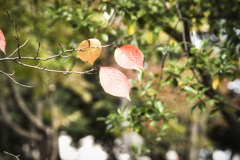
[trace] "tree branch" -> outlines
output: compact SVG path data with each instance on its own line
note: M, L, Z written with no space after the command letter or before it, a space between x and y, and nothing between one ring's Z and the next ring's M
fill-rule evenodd
M195 76L199 83L202 83L204 86L210 88L204 93L210 98L215 99L219 101L215 96L216 95L217 95L221 96L222 95L218 92L212 89L211 82L212 82L211 77L212 76L208 73L205 73L204 70L204 68L197 68L190 67L191 70ZM187 44L191 44L191 39L190 34L189 23L187 19L183 17L179 8L178 0L175 0L176 4L176 9L180 20L181 18L183 22L183 26L182 37L184 45L184 49L187 54L189 58L193 56L195 56L191 53L190 48L191 47ZM224 109L225 107L234 109L239 110L240 110L240 108L238 108L232 105L226 103L222 101L221 101L216 104L219 106L221 106L221 109ZM201 76L201 81L198 78L194 69L196 69L196 71L198 71L200 78Z
M21 46L16 49L15 50L15 51L10 54L7 58L12 57L19 49L23 47L28 43L30 39L28 38ZM19 58L19 57L18 56L18 58ZM21 58L21 57L20 56L20 58Z
M19 92L16 87L13 83L13 82L9 80L10 88L13 94L14 99L18 107L30 122L34 125L39 129L45 132L46 132L46 127L42 122L42 121L37 118L28 108L26 104L22 98Z
M191 44L191 41L186 38L188 38L187 35L188 28L185 28L189 26L184 24L189 22L185 20L187 19L185 17L184 19L179 8L178 0L175 0L176 4L176 8L179 19L182 21L183 32L182 30L182 38L184 46L184 49L188 56L190 56L191 52L190 54L190 50L187 44L188 40Z
M39 65L36 66L27 64L23 62L18 61L21 60L33 61L35 60L42 61L46 61L59 57L63 58L67 58L71 56L71 55L64 56L61 54L75 51L84 51L88 48L98 48L113 47L117 47L112 43L108 45L102 46L89 46L77 49L73 48L74 49L64 50L61 44L59 43L60 49L61 47L61 52L57 54L46 58L42 58L38 57L40 48L40 41L38 44L38 48L36 53L34 57L22 57L20 54L20 48L24 47L29 41L29 37L20 47L20 43L19 39L20 39L18 32L18 28L16 24L10 15L8 11L6 11L9 18L13 25L15 29L16 35L14 35L18 43L17 49L12 52L9 56L4 58L0 58L0 61L13 61L18 64L29 68L32 68L44 71L51 72L66 74L93 74L97 69L97 67L95 67L90 70L82 72L68 71L69 70L65 71L50 69L45 68L47 67L39 67ZM12 75L0 70L0 73L4 74L6 76L10 79L16 84L21 85L19 86L30 88L34 86L25 85L18 82L14 79L13 79ZM17 51L18 55L17 57L12 57Z
M75 49L75 48L63 51L58 54L45 58L37 58L36 56L34 57L11 57L17 50L17 49L9 56L4 58L0 58L0 61L8 61L21 60L19 59L26 60L34 60L47 61L51 59L57 58L58 57L67 58L71 56L71 55L66 56L62 56L63 53L66 53L76 51L84 51L88 48L100 48L113 47L117 47L112 44L108 44L110 45L98 46L92 46L84 47L79 49ZM22 48L29 40L28 38L27 41L21 46L19 47ZM39 48L38 49L39 51Z
M37 57L39 52L40 46L40 41L39 43L37 52L35 56L33 57L12 57L17 51L20 48L24 47L29 41L29 39L27 39L23 45L22 45L13 52L12 52L10 56L4 58L0 58L0 61L13 61L18 64L29 68L33 68L39 70L50 72L60 73L65 74L94 74L98 67L97 66L89 70L83 72L71 71L64 71L58 70L48 69L45 67L39 67L39 63L37 66L30 65L19 61L17 60L32 60L47 61L58 57L67 58L72 55L64 56L61 55L64 53L75 51L83 51L87 49L88 48L98 48L113 47L117 47L112 44L101 46L91 46L85 47L78 49L74 49L64 50L61 44L59 42L59 46L60 46L62 50L59 54L44 58ZM26 85L22 84L18 82L12 77L13 75L14 74L9 74L5 72L0 70L0 73L4 74L6 76L10 79L16 84L20 86L28 88L32 88L34 86Z
M12 130L17 134L21 136L22 137L26 138L30 139L29 138L40 141L42 138L41 136L35 133L30 133L22 128L16 124L17 123L12 122L11 118L9 117L9 113L7 112L6 107L4 100L4 99L0 94L0 108L2 115L1 113L0 121L1 121Z
M25 85L18 82L14 79L11 77L15 74L14 73L10 74L2 71L0 69L0 73L4 74L6 76L10 79L15 83L20 86L28 88L32 88L34 86Z
M5 151L3 151L4 153L13 157L17 160L21 160L19 159L20 155L15 155Z
M95 67L87 71L82 72L70 71L64 71L58 70L48 69L45 67L39 67L39 65L36 66L30 65L16 60L32 60L47 61L58 57L67 58L71 56L71 55L66 56L62 56L63 52L64 53L75 51L84 51L88 48L100 48L113 47L117 47L112 44L101 46L90 46L77 49L74 49L64 50L61 44L59 42L59 46L61 47L62 52L59 53L59 54L44 58L37 57L39 53L40 46L40 42L39 41L38 48L36 55L33 57L12 57L19 49L23 47L29 42L29 37L24 43L24 44L19 47L14 51L10 54L10 56L4 58L0 58L0 61L13 61L18 64L29 68L32 68L44 71L51 72L66 74L93 74L97 69L97 67ZM7 73L0 70L0 72L9 78L15 83L23 87L30 88L34 87L33 86L27 85L22 84L16 81L12 76L12 75Z
M15 60L14 62L16 62L16 63L29 68L32 68L44 71L51 72L66 74L92 74L97 68L95 67L89 70L83 72L69 71L62 71L58 70L48 69L45 67L39 67L38 65L36 66L26 64Z
M17 49L18 53L18 57L21 58L20 51L20 38L18 33L18 29L16 24L12 18L11 17L8 11L6 11L9 18L14 26L16 34L16 37L14 34L15 39L16 38L18 46L17 48L19 49Z
M40 46L40 41L38 44L38 49L36 55L35 55L34 59L35 61L37 57L39 52Z

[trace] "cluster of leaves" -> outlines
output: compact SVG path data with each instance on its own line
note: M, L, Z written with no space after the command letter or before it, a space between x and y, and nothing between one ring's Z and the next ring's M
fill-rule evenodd
M101 55L102 48L107 47L116 47L114 55L115 60L119 66L123 68L130 69L134 69L140 72L143 68L143 60L144 58L142 52L136 47L132 45L125 45L121 47L114 46L113 44L102 46L100 41L96 39L89 39L80 43L77 49L67 50L66 52L71 51L69 52L76 51L80 59L93 65L94 61ZM112 95L120 97L124 97L130 100L129 94L131 87L127 77L123 73L117 69L110 67L101 66L97 65L91 69L91 73L96 71L97 67L100 69L99 74L100 82L104 90L108 93ZM58 71L56 70L50 70L45 67L43 68L40 67L40 64L36 65L37 66L21 63L25 60L30 61L46 61L58 57L63 57L67 58L70 56L61 56L61 54L65 52L60 43L61 50L63 51L57 55L51 56L47 58L42 58L38 57L40 46L40 41L36 56L34 57L25 57L21 54L20 49L24 47L28 42L29 38L24 44L20 46L18 40L18 47L13 53L8 56L1 58L1 61L13 61L22 65L26 67L33 68L45 71ZM0 29L0 49L6 56L5 49L6 43L4 34ZM16 83L16 81L10 76L13 76L6 73L2 73L5 75ZM77 114L72 114L73 117L79 117L79 113ZM17 57L12 57L15 53L19 53ZM66 74L73 71L67 71L61 73ZM57 129L61 123L56 122ZM83 72L79 72L80 74L84 74ZM68 121L66 117L66 122ZM20 85L23 86L25 85Z
M191 51L194 55L194 56L188 59L188 61L187 65L191 67L195 67L198 69L203 69L204 67L204 73L209 73L211 77L220 76L221 78L225 77L233 80L236 75L237 68L239 67L238 60L239 62L238 57L236 52L232 50L233 46L232 44L227 45L226 43L221 44L221 43L216 45L214 50L211 46L211 42L207 41L208 40L203 40L201 47L201 49L196 49L198 48L192 46ZM217 53L216 50L217 50L221 51ZM231 73L234 71L236 73Z
M106 92L114 96L123 97L128 98L126 99L130 100L130 98L129 94L131 87L127 77L120 71L119 70L112 67L95 66L93 69L94 70L98 67L100 68L99 74L100 82L105 92ZM143 68L143 60L144 58L142 52L136 47L132 45L125 45L121 47L114 46L117 48L114 53L114 58L118 65L124 68L129 69L134 69L140 71L140 73ZM77 52L78 55L80 59L91 64L92 66L95 61L100 55L102 51L102 47L101 42L97 39L89 39L81 42L78 47ZM0 49L5 55L5 48L6 44L5 37L1 29L0 31ZM108 47L113 46L113 44L106 46ZM19 59L21 59L20 53L19 55ZM18 48L18 54L19 52L19 46Z
M201 74L208 75L210 79L209 80L209 87L204 86L204 84L199 82L198 75L195 75L194 80L195 78L195 84L190 85L193 80L186 77L184 78L189 80L183 83L185 86L184 88L187 92L192 94L192 96L188 97L188 100L199 100L192 108L192 112L195 108L199 108L202 111L204 111L207 105L206 103L213 107L212 113L216 112L216 108L215 104L221 101L225 101L223 97L216 95L212 97L206 96L206 92L210 90L217 90L221 81L224 79L234 80L239 74L239 69L240 65L237 57L237 53L232 50L232 47L225 46L225 43L220 43L212 47L210 41L204 40L203 39L202 44L200 50L193 46L190 51L195 55L189 58L188 59L186 65L189 69L194 68L198 70L201 70ZM189 84L190 87L185 85ZM220 52L216 52L217 49Z
M107 67L99 66L100 68L99 74L100 82L102 86L105 91L106 92L114 96L123 97L128 98L126 99L130 100L129 92L131 87L129 82L126 76L120 71L119 70L112 67ZM118 65L124 68L129 69L133 69L137 70L141 72L141 70L143 67L143 55L141 51L136 47L132 45L125 45L121 47L117 47L117 48L114 53L114 58ZM77 52L80 59L91 64L92 65L96 59L100 56L102 50L101 47L101 43L99 40L95 39L89 39L80 43L78 47L78 49L82 49Z
M88 32L93 37L97 37L104 41L119 40L119 44L124 44L133 43L142 48L146 58L152 58L149 64L153 61L162 62L163 71L161 76L152 74L152 76L144 79L146 71L139 75L138 83L141 80L140 86L133 82L136 87L133 91L135 96L132 100L134 104L130 107L118 108L117 111L104 118L109 130L117 132L130 128L144 135L146 128L153 131L159 138L164 132L168 125L168 120L171 119L170 111L166 109L167 105L159 94L161 87L170 85L177 88L186 93L188 101L193 111L198 108L203 112L208 105L213 107L220 101L224 101L223 97L214 96L210 98L207 93L212 90L217 91L222 79L227 78L233 80L239 77L239 62L238 58L239 54L239 25L235 19L239 19L239 14L235 14L239 5L239 1L221 1L222 5L218 5L218 2L212 1L191 1L179 0L179 8L182 14L182 18L177 16L176 5L178 1L170 0L155 1L149 0L147 4L145 0L126 0L112 1L107 0L99 1L79 1L75 0L73 5L68 5L64 4L52 9L53 19L58 20L62 18L75 29L83 33ZM102 87L108 93L115 96L130 98L129 94L130 86L126 76L114 68L103 66L97 66L93 68L100 68L99 76ZM191 29L200 32L206 32L213 31L214 35L209 33L209 36L219 36L219 33L227 36L225 43L214 44L206 40L202 42L201 50L189 43L190 49L192 56L185 59L186 56L177 54L185 52L180 41L183 41L181 32L185 32L180 27L180 21L187 21ZM121 67L129 69L142 70L142 60L138 57L133 58L138 61L135 61L132 66L131 55L132 50L137 50L132 46L126 45L116 49L114 56L116 61ZM102 47L100 41L94 39L90 39L82 42L79 46L78 55L82 60L92 64L101 53ZM111 25L114 18L123 20L124 24L119 27ZM170 37L167 42L167 47L162 47L164 42L163 37L159 34L165 32ZM209 85L204 84L200 74L207 75ZM102 15L107 13L110 18L109 20L100 22ZM169 43L171 38L179 42L177 45ZM0 49L4 52L4 45L0 45ZM218 108L213 108L212 113L218 110ZM206 24L209 28L210 24L210 30L206 29ZM179 64L179 60L184 62ZM162 80L156 82L155 79ZM168 59L165 64L165 58Z

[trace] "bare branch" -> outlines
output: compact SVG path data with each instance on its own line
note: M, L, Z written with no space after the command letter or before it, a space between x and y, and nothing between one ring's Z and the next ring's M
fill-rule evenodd
M38 119L36 117L28 108L22 97L16 87L12 82L13 81L9 81L10 83L10 88L13 94L14 99L18 107L22 112L29 120L34 125L38 128L45 132L46 132L47 127Z
M65 50L63 53L75 51L85 51L85 49L90 48L100 48L113 47L118 47L113 45L115 44L112 43L111 44L102 46L89 46L77 49L73 49L75 48L69 50Z
M9 55L11 56L6 57L8 58L13 56L19 49L23 47L28 43L30 39L29 38L22 44L24 45L22 45L13 52ZM18 58L19 58L19 57L18 56Z
M12 17L10 15L8 11L6 11L8 16L12 23L15 29L16 35L14 35L18 43L18 45L17 49L13 51L10 55L10 56L4 58L0 58L0 61L13 61L18 64L29 68L32 68L44 71L51 72L66 74L95 74L97 70L97 67L95 67L90 70L82 72L70 71L63 71L59 70L49 69L46 67L39 67L40 63L36 66L27 64L25 62L21 62L17 60L27 60L32 61L30 60L46 61L59 57L64 58L68 58L73 55L70 55L64 56L61 54L75 51L84 51L88 48L100 48L113 47L117 47L112 43L108 45L100 46L89 46L81 48L75 49L75 48L67 50L64 50L64 49L60 43L58 43L61 49L61 52L52 56L50 56L46 58L42 58L38 57L40 48L40 41L38 44L38 48L36 53L34 57L21 57L20 52L20 48L24 47L29 41L29 37L20 47L20 43L19 39L20 39L18 32L18 28ZM14 83L24 87L30 88L34 86L31 86L25 85L18 82L14 79L12 78L13 74L9 74L0 70L0 73L4 74L6 76L14 82ZM17 52L18 52L18 56L16 57L11 57Z
M11 120L10 116L9 118L9 113L7 113L6 106L3 98L0 94L0 108L2 115L1 113L0 121L4 122L4 124L5 124L12 130L17 134L21 136L21 137L34 139L37 140L41 140L41 136L36 133L30 133L22 128Z
M12 18L11 17L8 11L6 11L9 18L14 26L16 34L16 36L13 36L16 38L18 45L17 49L18 48L17 50L18 52L18 57L21 58L20 51L20 38L18 33L18 29L16 24Z
M40 41L38 44L38 49L36 55L35 55L34 59L35 61L37 57L39 52L40 46Z
M9 57L1 58L0 57L0 61L13 61L18 64L29 68L32 68L44 71L51 72L66 74L95 74L97 69L95 67L90 70L82 72L70 71L63 71L51 69L47 69L46 67L39 67L40 63L39 62L37 66L30 65L16 60L34 60L47 61L51 59L53 59L57 57L67 58L72 55L64 56L61 55L64 53L75 51L82 51L88 48L98 48L113 47L117 47L112 44L107 45L103 46L93 46L76 49L64 50L61 44L59 42L59 46L60 46L62 50L59 54L44 58L37 57L40 49L40 43L39 41L38 49L36 54L35 57L11 57L18 49L15 50ZM12 77L13 75L14 74L9 74L0 70L0 72L9 78L15 83L20 86L28 88L32 88L34 86L26 85L22 84L18 82ZM25 43L21 46L19 47L21 48L27 44L29 40L28 38Z
M11 73L8 73L9 76L13 76L15 74L15 70L14 69L13 73L9 74Z
M4 153L13 157L17 160L21 160L19 159L20 155L15 155L5 151L3 151Z
M44 71L51 72L66 74L92 74L93 71L95 71L95 68L92 69L87 71L82 72L70 71L62 71L58 70L48 69L45 67L39 67L39 63L37 66L30 65L20 62L16 60L13 62L15 62L23 66L30 68L32 68Z
M63 54L64 52L64 50L61 44L59 43L58 43L62 51Z
M17 27L17 26L14 21L11 17L8 11L9 10L6 11L9 18L14 26L16 32L18 32Z
M20 86L28 88L32 88L34 86L25 85L18 82L14 79L12 77L14 74L15 73L9 74L0 70L0 73L4 74L6 76L10 79L15 83Z
M48 60L58 57L67 58L70 56L62 56L63 53L71 52L76 51L83 51L88 48L99 48L114 47L118 47L113 45L114 44L108 44L110 45L100 46L90 46L78 49L71 49L63 51L58 54L45 58L33 57L9 57L11 56L4 58L0 58L0 61L13 61L21 59L26 60L35 60L48 61Z

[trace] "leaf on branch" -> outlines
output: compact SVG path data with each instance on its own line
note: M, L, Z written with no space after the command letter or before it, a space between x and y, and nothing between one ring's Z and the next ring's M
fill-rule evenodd
M143 69L143 60L144 58L142 53L137 47L128 44L116 49L114 54L115 60L118 64L120 66L127 69L134 69L140 71Z
M215 90L216 90L219 84L219 76L218 75L214 77L212 84L212 88Z
M6 56L5 49L6 43L4 34L3 33L1 29L0 30L0 49Z
M89 40L85 40L80 43L77 49L83 49L79 51L77 51L77 53L80 59L91 64L92 66L95 61L100 55L102 50L101 46L101 42L97 39L87 39Z
M132 25L128 26L128 33L129 35L133 35L135 32L136 24L134 22Z
M196 95L198 93L196 89L193 88L188 86L184 86L184 90L188 92Z
M111 95L119 97L124 97L128 99L130 101L129 93L131 87L127 77L120 71L114 68L110 67L100 67L99 77L100 79L100 83L103 88L105 92L109 93Z

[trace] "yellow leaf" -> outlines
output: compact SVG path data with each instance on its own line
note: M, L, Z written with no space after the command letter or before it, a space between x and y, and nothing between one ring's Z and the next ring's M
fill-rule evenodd
M85 40L80 43L77 49L82 49L78 51L77 52L77 53L80 59L83 61L90 63L92 66L95 61L100 55L102 50L101 46L101 42L97 39L87 39L89 40Z
M128 27L128 33L129 35L133 35L135 32L135 23L129 26Z
M178 86L182 87L183 86L183 82L179 80L177 80L178 84Z
M147 31L143 33L141 39L142 37L142 41L143 39L146 43L151 44L153 43L153 33L149 31Z
M218 75L214 77L212 84L212 88L215 90L216 90L219 84L219 76Z
M237 60L233 60L232 63L234 65L238 65L239 63L239 61Z

